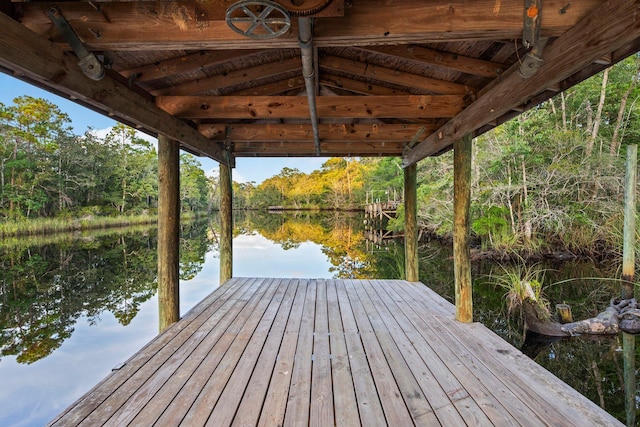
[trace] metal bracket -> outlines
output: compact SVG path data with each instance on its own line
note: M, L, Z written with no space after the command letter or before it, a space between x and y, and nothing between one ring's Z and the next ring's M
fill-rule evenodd
M77 35L62 14L58 7L54 6L47 11L48 16L59 32L69 44L80 61L77 63L87 77L95 81L101 80L105 75L105 68L95 55L87 50Z
M525 47L528 48L536 46L540 38L542 4L542 0L525 0L524 19L523 33L522 42Z
M548 38L541 38L536 46L533 47L523 58L520 64L519 71L520 76L524 78L529 78L533 76L538 70L544 61L542 57L542 53L544 48L547 44Z

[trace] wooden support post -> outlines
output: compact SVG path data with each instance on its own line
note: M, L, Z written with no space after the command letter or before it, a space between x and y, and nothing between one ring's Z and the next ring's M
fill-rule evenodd
M158 292L159 314L159 328L161 332L179 320L179 230L180 208L179 153L179 143L163 135L158 136L158 174L159 186L158 209Z
M469 240L470 236L470 210L472 135L468 134L454 142L454 221L453 240L456 320L463 322L473 322L471 269Z
M621 292L621 299L630 299L634 297L635 244L636 240L636 199L635 195L637 184L637 145L627 145L626 173L625 178L625 192L623 244L623 266ZM623 331L623 366L625 390L625 406L627 426L636 426L636 369L635 365L636 349L635 336Z
M232 272L233 259L232 254L233 226L232 201L232 184L231 167L221 162L219 168L220 184L220 219L221 223L220 234L220 285L233 277Z
M564 324L573 322L573 320L572 313L570 305L566 304L556 304L556 312L558 316L559 322L559 323Z
M404 196L405 218L404 242L405 246L405 272L406 280L412 282L417 282L419 279L418 245L417 214L417 166L414 164L404 169Z
M622 284L621 295L622 299L629 299L634 297L635 242L636 238L636 199L635 195L637 183L637 145L627 145L626 173L625 180L624 230L623 245L623 261Z

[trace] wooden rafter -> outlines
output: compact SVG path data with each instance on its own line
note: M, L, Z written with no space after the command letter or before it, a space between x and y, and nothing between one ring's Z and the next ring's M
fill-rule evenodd
M344 18L318 20L314 33L314 43L316 47L408 43L435 43L447 40L508 40L522 38L522 0L431 1L395 0L390 4L388 0L355 1L345 12ZM262 41L249 39L231 31L224 20L226 4L212 3L222 6L218 11L208 11L205 19L198 18L198 9L203 7L203 2L193 0L178 2L123 2L103 3L99 12L86 2L62 2L58 5L77 33L92 50L133 50L220 49L293 48L298 47L297 22L293 22L290 32L276 39ZM574 2L566 9L567 1L546 0L542 36L558 37L581 19L602 0L585 0ZM32 2L13 6L24 25L41 35L50 35L52 26L44 12L51 4ZM384 20L379 18L384 11ZM94 37L99 31L100 37Z
M501 64L497 63L436 50L414 45L400 45L398 46L388 46L366 47L358 48L361 50L393 56L418 62L427 65L431 65L462 73L492 78L499 76L507 68Z
M254 86L250 88L234 91L229 93L225 93L225 95L241 96L263 96L280 95L286 92L298 89L302 89L306 86L304 80L301 75L300 77L296 77L288 78L271 83Z
M364 156L368 157L389 156L401 156L404 144L398 141L384 142L373 141L359 143L351 142L320 141L320 150L322 155L327 157ZM315 145L314 141L306 142L288 143L283 141L278 143L258 142L243 142L235 143L233 147L234 153L237 157L254 157L258 156L263 157L276 156L280 157L299 156L309 156L309 153L315 152Z
M210 157L218 161L230 161L219 143L207 140L204 136L182 121L157 108L153 103L127 87L108 76L97 82L88 79L79 68L77 58L66 53L60 48L45 40L6 15L0 12L0 26L2 33L0 40L0 66L19 71L16 76L45 86L75 97L75 101L134 126L143 131L153 135L163 134L172 139L179 141L185 149Z
M133 75L136 76L135 81L140 82L144 82L192 71L224 63L242 57L256 53L262 50L244 50L242 51L203 51L181 56L134 68L120 71L120 74L128 78Z
M409 143L418 135L433 132L437 126L433 124L318 124L322 142L345 142L374 141L378 142L393 141ZM313 134L310 124L202 124L197 129L211 139L223 140L228 136L230 140L235 142L256 141L266 142L297 141L313 141Z
M465 95L472 92L472 88L459 84L395 70L388 68L330 55L327 55L320 58L319 65L320 69L327 69L331 71L339 71L381 81L411 88L411 87L420 89L437 94Z
M603 0L572 2L545 0L542 15L542 36L551 37L543 57L547 62L530 81L520 83L515 62L527 53L518 40L522 37L523 3L519 0L431 0L423 3L410 0L370 0L346 3L347 8L334 19L315 19L313 48L318 114L321 126L322 155L344 152L389 155L404 147L405 163L449 149L452 140L464 133L479 134L626 56L640 50L640 38L627 37L626 42L617 39L606 49L598 47L610 42L611 31L594 33L593 28L608 28L618 16L613 14L594 17L588 28L583 21ZM301 74L297 22L294 18L289 34L266 41L248 39L229 30L223 15L232 0L205 2L200 0L158 1L101 1L94 2L72 1L12 2L2 9L24 26L42 36L37 47L23 44L27 58L52 46L65 58L64 67L53 67L63 78L27 69L5 61L7 70L31 80L154 135L161 127L177 126L191 136L183 144L217 143L215 150L222 150L223 142L244 155L316 155L309 147L309 110ZM65 82L67 62L74 65L76 59L45 13L55 3L88 49L113 59L112 82L129 91L124 97L103 88L99 95L95 92L104 82L84 88L84 95ZM393 133L389 124L427 125L407 141L409 130ZM564 45L557 43L577 28L583 33ZM348 134L340 133L340 126L352 126ZM194 129L198 129L215 140L210 142ZM550 66L550 61L563 63L561 67ZM202 144L191 151L205 152ZM588 35L588 47L579 37ZM129 103L131 93L139 98ZM380 126L372 136L373 124ZM172 121L159 119L172 116Z
M212 91L242 83L256 80L287 73L300 69L301 71L301 61L299 57L295 57L284 60L273 62L214 76L204 78L169 87L168 88L151 91L151 94L155 96L172 95L189 95Z
M156 105L168 113L179 117L191 119L259 119L269 118L292 119L304 119L309 118L308 98L299 96L247 97L227 96L223 97L209 96L162 96L156 98ZM337 118L347 117L358 118L430 118L453 117L464 108L464 100L462 96L452 95L411 95L409 96L375 96L365 97L357 96L325 97L321 96L316 98L318 117Z
M459 139L467 133L471 133L512 110L518 105L527 104L529 99L553 85L565 79L620 47L633 42L640 37L640 19L636 19L640 11L639 1L611 0L598 7L587 17L544 50L544 63L533 77L525 79L519 75L517 63L504 73L501 79L497 80L483 91L481 96L463 111L415 147L404 154L403 165L411 165L428 156L450 148L454 141Z
M348 91L352 93L363 95L402 95L409 94L408 90L401 91L384 86L339 76L335 76L325 73L323 73L319 81L320 84L329 87L336 89L340 89Z

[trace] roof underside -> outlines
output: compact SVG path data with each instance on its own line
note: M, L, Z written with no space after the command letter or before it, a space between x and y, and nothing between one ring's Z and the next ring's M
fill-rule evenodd
M296 18L292 18L289 30L277 38L256 40L233 32L225 20L225 12L236 1L51 1L29 2L13 0L0 6L0 69L62 95L156 136L159 132L179 141L184 149L223 161L236 157L289 156L344 156L403 156L405 165L450 149L454 140L468 133L479 135L639 50L640 26L637 1L620 0L608 1L584 0L579 2L520 0L433 1L395 0L282 0L277 2L295 13L312 13L312 85L305 85ZM92 81L83 75L73 50L47 14L54 4L88 51L113 64L102 81ZM549 40L539 55L544 61L532 76L524 79L517 70L533 49L522 44L524 26L530 25L526 10L540 28L541 41ZM318 139L314 139L311 115L316 110ZM315 108L310 109L309 89L314 92ZM529 6L540 7L533 15Z

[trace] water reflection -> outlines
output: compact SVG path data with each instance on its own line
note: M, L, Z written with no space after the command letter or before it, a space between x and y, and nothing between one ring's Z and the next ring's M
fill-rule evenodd
M90 324L95 324L105 312L111 313L121 325L127 326L139 312L141 304L156 294L157 255L155 230L148 228L142 232L128 229L126 234L94 235L73 240L68 236L59 236L58 241L38 245L24 239L22 245L14 243L0 248L0 281L2 301L0 308L0 324L2 331L0 338L0 357L15 356L18 363L32 363L49 355L71 336L79 318L86 318ZM205 254L210 250L211 245L203 231L207 224L203 223L186 226L182 234L186 244L181 245L181 278L191 278L203 267Z
M612 337L577 337L561 340L537 339L523 333L523 318L509 315L504 298L505 290L496 284L495 276L504 273L503 267L494 262L483 260L472 264L474 283L474 319L484 324L513 345L520 348L538 363L622 421L635 417L640 399L636 389L636 368L629 363L639 357L631 338L623 338L623 334ZM296 247L301 242L311 240L321 245L323 253L329 254L332 264L331 271L336 278L363 277L402 278L404 273L404 252L400 241L368 242L363 239L364 231L358 217L353 217L350 230L343 214L326 217L306 214L296 216L276 215L263 219L264 223L248 219L252 225L244 224L244 231L257 232L287 248ZM550 260L537 265L539 269L545 270L545 295L553 308L558 302L571 305L575 320L593 317L609 305L611 297L619 294L619 282L606 279L619 277L617 262L603 263L575 260L560 263ZM420 252L420 280L449 301L454 302L454 281L451 246L433 241L422 245ZM625 411L625 399L629 404L630 411Z
M627 426L636 426L636 410L637 382L635 357L636 355L636 347L635 336L627 333L623 332L623 356L624 372L625 394L625 407Z
M57 238L34 244L16 240L0 249L0 321L2 328L0 347L0 402L12 402L0 405L0 425L42 425L105 376L110 368L121 362L151 339L157 333L156 272L156 239L153 227L123 233ZM356 214L305 212L265 215L249 212L236 214L234 232L234 271L236 276L346 278L401 278L404 274L404 251L400 241L388 241L383 245L365 240L363 217ZM625 377L636 373L637 365L626 370L623 355L635 362L639 357L637 348L631 349L622 335L611 338L591 339L582 337L542 344L525 342L521 317L508 315L503 291L492 277L501 270L497 265L486 260L473 263L475 320L483 323L513 345L526 351L540 364L624 422L628 418L625 409ZM592 317L608 305L611 296L620 293L616 283L593 280L588 277L618 277L617 266L575 261L561 264L548 263L545 283L564 283L546 286L545 293L551 304L569 303L576 319ZM182 314L216 287L218 275L216 220L183 226L181 239L180 268ZM423 243L420 252L420 279L450 302L454 300L452 253L450 245L434 241ZM638 399L636 390L628 394L635 414Z
M156 258L151 235L133 235L92 238L3 251L0 261L0 277L3 299L0 309L0 321L3 331L0 341L0 356L15 355L19 363L32 363L48 355L70 336L79 317L87 317L90 323L96 322L103 311L111 312L125 326L138 314L140 303L149 299L155 292L155 278Z

